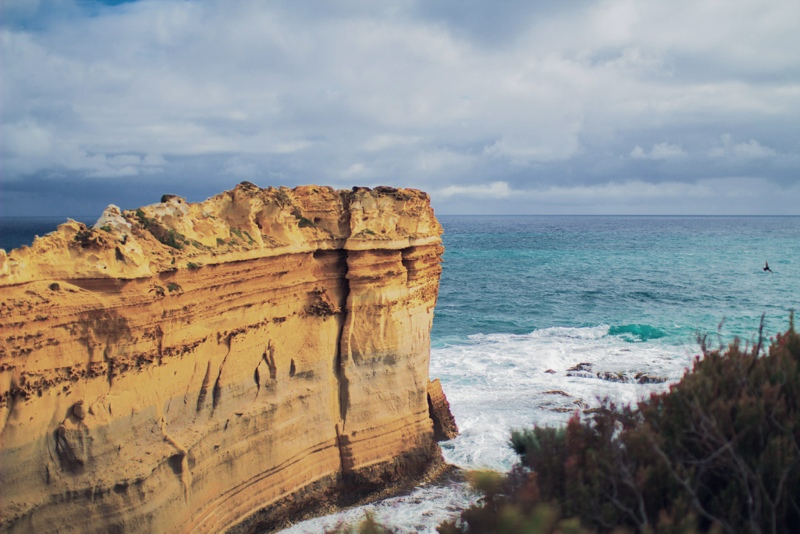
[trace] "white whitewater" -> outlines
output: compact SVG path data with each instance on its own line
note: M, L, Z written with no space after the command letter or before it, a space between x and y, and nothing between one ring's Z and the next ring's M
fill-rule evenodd
M608 397L618 403L634 403L652 393L666 390L669 384L680 379L698 351L697 344L672 345L653 340L645 342L632 342L624 337L609 335L607 325L588 328L545 328L526 335L498 334L469 336L469 343L432 349L430 376L440 378L461 432L457 438L441 444L445 460L464 469L489 469L508 471L517 459L509 445L511 429L538 425L564 425L573 414L599 405L599 398ZM422 486L405 495L300 523L283 532L294 534L319 533L340 525L357 525L369 511L378 522L401 533L435 533L437 525L444 520L454 518L477 498L464 483L450 482L444 484ZM664 383L639 384L631 378L637 373L666 378ZM620 374L629 381L619 382L598 378L597 373ZM589 371L567 371L580 363L592 364Z

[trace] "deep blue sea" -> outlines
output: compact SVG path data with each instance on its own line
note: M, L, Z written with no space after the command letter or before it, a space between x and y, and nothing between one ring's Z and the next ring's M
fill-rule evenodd
M7 251L25 245L31 245L35 236L43 236L55 230L57 226L67 221L67 217L0 217L0 248ZM96 221L99 216L94 217L82 216L73 216L71 219L91 225Z
M441 286L432 335L430 376L440 378L462 434L441 446L446 460L467 469L509 469L516 459L508 444L511 429L538 424L563 425L574 412L597 406L599 398L608 396L621 403L634 402L679 380L699 352L697 335L705 335L712 346L729 343L736 335L746 342L756 340L761 315L765 314L765 335L787 329L791 309L800 309L800 217L462 216L441 216L445 249ZM434 532L438 522L455 516L476 498L462 482L422 486L410 494L294 526L288 533L316 533L340 523L358 523L369 510L377 520L402 532ZM640 384L631 379L637 372L668 379L666 383ZM623 383L597 377L597 373L627 378ZM589 371L569 372L578 363L590 363ZM773 273L761 270L767 260Z
M787 328L791 310L800 308L800 217L463 216L441 216L445 249L442 278L433 329L430 375L440 378L462 434L441 446L447 461L468 469L485 468L508 470L516 459L507 445L511 429L536 424L563 425L572 414L597 405L599 398L608 396L620 402L635 402L679 379L699 352L697 337L705 334L710 345L728 344L735 336L752 343L756 338L760 319L763 313L767 338ZM453 516L475 498L464 484L453 482L421 487L410 494L332 516L304 522L287 531L295 533L319 532L340 522L357 521L370 509L379 521L403 532L433 532L440 521ZM0 248L31 242L33 233L41 235L55 228L54 220L43 221L34 233L35 221L27 220L25 230L0 218ZM640 384L633 379L638 372L668 380L662 383ZM589 364L579 371L568 371L579 363ZM761 270L767 260L773 272Z

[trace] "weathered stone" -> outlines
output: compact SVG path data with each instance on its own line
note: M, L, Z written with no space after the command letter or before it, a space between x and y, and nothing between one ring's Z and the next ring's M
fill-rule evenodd
M73 405L72 410L73 415L78 419L83 420L87 415L83 400L79 400Z
M175 198L131 211L109 208L94 229L71 220L27 247L0 253L0 288L6 311L0 315L0 406L0 530L4 532L56 531L71 532L219 532L253 516L248 525L268 524L271 505L290 500L295 508L374 488L392 480L416 475L438 457L427 400L430 331L441 269L441 230L425 193L408 189L340 190L316 186L260 189L247 183L195 205Z
M663 383L667 381L667 378L653 375L643 372L639 372L634 375L634 379L641 384L650 384Z
M568 372L590 372L593 364L586 362L581 362L567 369Z
M434 438L437 441L445 441L455 438L458 434L458 428L455 419L450 410L451 409L438 378L429 383L427 388L428 404L430 416L433 422Z

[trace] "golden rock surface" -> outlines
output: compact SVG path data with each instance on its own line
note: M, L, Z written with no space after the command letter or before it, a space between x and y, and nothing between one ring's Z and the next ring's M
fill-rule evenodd
M340 191L318 186L261 189L246 182L198 204L166 194L160 203L125 212L111 205L92 229L72 220L28 246L0 255L0 530L14 532L217 532L232 528L250 532L316 503L377 488L389 481L417 475L438 458L427 401L430 331L439 284L442 231L424 192L381 187Z

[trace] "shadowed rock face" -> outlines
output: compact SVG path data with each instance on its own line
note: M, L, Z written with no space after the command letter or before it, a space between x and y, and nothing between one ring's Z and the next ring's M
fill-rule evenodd
M114 532L177 531L218 532L244 521L249 530L312 503L370 490L389 481L417 475L438 457L427 400L429 339L440 274L441 230L424 192L385 188L342 191L313 186L264 190L246 182L200 204L166 194L160 203L127 212L110 205L93 229L71 221L31 245L0 256L0 528L13 532L48 531Z
M437 441L444 441L454 439L459 433L455 419L450 411L450 407L441 385L439 378L429 382L427 395L430 415L433 423L434 439Z

